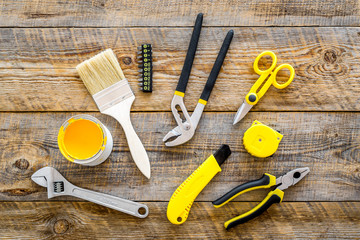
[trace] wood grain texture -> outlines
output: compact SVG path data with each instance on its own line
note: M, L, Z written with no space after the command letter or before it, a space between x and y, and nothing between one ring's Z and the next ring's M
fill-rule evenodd
M42 28L0 29L0 92L0 111L98 111L89 94L76 73L75 66L105 48L113 48L137 98L133 106L133 111L170 111L170 102L180 74L191 33L191 28L131 28L109 29L66 29L60 28L52 29ZM235 28L235 36L207 107L205 111L236 111L247 93L258 77L251 66L257 55L265 50L272 50L278 55L278 63L288 63L294 66L297 77L287 89L279 90L272 87L253 110L258 111L358 111L360 100L360 68L356 67L360 57L360 28ZM204 28L201 37L186 95L186 104L189 111L193 110L207 79L227 29L223 28ZM151 42L154 46L154 90L152 94L142 93L137 85L136 47L145 42ZM286 79L287 72L279 74L280 81Z
M95 204L84 202L20 202L3 202L0 206L0 235L4 238L18 239L22 238L31 239L143 239L251 239L333 239L337 238L346 239L360 239L360 202L334 203L324 202L302 203L283 203L274 205L258 218L227 231L223 228L223 223L230 218L255 206L256 203L231 203L219 209L214 208L211 203L195 202L188 219L183 225L173 225L166 219L166 211L167 203L146 203L150 209L150 215L144 219L139 219Z
M148 152L151 164L152 176L150 180L145 179L135 165L131 157L120 125L112 118L96 113L91 113L100 119L111 131L114 141L114 149L109 159L99 166L93 167L81 166L67 161L58 150L57 141L57 132L63 121L77 113L0 113L0 169L0 201L47 200L46 189L31 181L30 176L37 170L45 166L54 166L71 182L78 186L127 198L142 201L168 201L176 188L208 157L217 150L221 144L229 144L232 150L232 155L222 166L223 171L216 176L198 197L198 201L212 201L239 184L260 178L264 172L279 176L295 168L308 166L311 172L303 181L285 191L284 201L360 201L360 132L355 129L360 129L360 113L287 113L255 112L250 114L236 126L232 126L233 113L205 113L192 140L185 144L174 148L166 148L162 142L162 138L175 125L171 113L131 113L133 125ZM242 144L243 133L256 119L280 131L284 136L278 150L272 157L264 159L255 158L248 154ZM235 201L261 201L268 190L260 190L243 195ZM58 198L54 201L70 198Z
M119 1L105 0L81 1L62 1L50 0L42 1L20 0L13 0L9 1L0 1L0 26L7 27L36 27L40 26L55 27L112 27L135 26L192 26L197 13L203 12L205 16L204 26L307 26L358 26L360 18L359 9L359 2L355 0L340 0L336 1L316 0L309 1L295 0L289 1L273 0L257 0L253 1L239 0L213 1L208 2L199 0L191 1L182 0L157 1L135 1L123 0Z
M180 0L158 1L108 0L74 1L43 0L39 1L21 0L0 1L0 202L0 238L19 239L260 239L360 239L360 67L360 2L356 0L327 1L323 0L258 0L190 1ZM152 178L148 181L137 169L132 159L121 127L113 118L101 115L75 70L76 65L107 48L114 50L136 96L131 115L134 125L148 152L152 166ZM190 142L176 148L166 148L161 139L175 124L169 107L184 61L195 18L200 11L205 14L200 41L185 99L187 109L192 112L204 86L226 32L234 28L235 36L196 134ZM99 118L112 132L114 139L114 150L109 159L99 166L91 167L80 166L66 161L57 148L57 132L63 121L78 113L88 113ZM268 189L248 193L219 209L214 208L210 202L239 184L256 179L266 172L279 176L292 169L307 166L312 170L301 182L285 191L284 202L273 206L257 219L229 231L224 230L223 223L253 207L266 196ZM46 189L30 181L30 176L43 166L54 166L71 182L78 186L146 203L150 209L150 215L145 219L138 219L95 204L68 197L63 197L47 200ZM233 152L218 174L198 197L185 224L178 226L170 224L166 218L167 202L175 189L211 154L223 143L229 144ZM231 126L234 114L258 76L251 68L255 57L264 50L272 50L278 55L278 64L289 63L296 69L296 79L287 89L279 90L271 87L265 96L239 124ZM280 131L284 136L277 152L270 158L260 159L250 156L242 145L243 133L256 119ZM150 94L142 93L137 85L136 47L144 43L152 43L154 54L154 92ZM280 71L279 78L285 80L287 74Z

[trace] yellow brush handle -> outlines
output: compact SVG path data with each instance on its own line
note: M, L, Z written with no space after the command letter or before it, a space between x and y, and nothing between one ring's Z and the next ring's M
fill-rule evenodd
M260 215L265 211L274 203L279 203L283 200L284 193L283 191L279 189L275 189L275 190L270 192L264 200L251 210L237 217L233 218L226 222L225 221L224 227L227 229L231 228L239 224L245 223L246 222Z
M202 190L221 169L214 156L212 155L203 163L182 183L176 190L173 194L169 202L167 210L167 217L170 222L174 224L180 224L184 223L187 219L189 212L194 201L198 195Z

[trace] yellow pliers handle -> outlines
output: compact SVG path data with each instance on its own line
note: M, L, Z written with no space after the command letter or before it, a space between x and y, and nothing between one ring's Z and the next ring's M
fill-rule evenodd
M215 207L218 208L224 205L233 199L242 194L250 191L262 188L269 188L276 185L276 177L270 174L266 173L260 179L248 182L238 186L233 189L227 193L223 196L212 202ZM237 225L248 221L258 216L268 209L273 203L279 203L282 201L284 193L281 189L276 189L270 192L265 199L254 208L247 212L237 217L231 219L224 224L225 228L228 229Z
M254 208L247 212L241 215L231 219L224 223L224 228L229 229L239 224L245 223L246 222L260 215L264 212L274 203L279 203L283 200L284 193L283 191L279 189L275 189L275 190L270 192L265 199L261 202Z

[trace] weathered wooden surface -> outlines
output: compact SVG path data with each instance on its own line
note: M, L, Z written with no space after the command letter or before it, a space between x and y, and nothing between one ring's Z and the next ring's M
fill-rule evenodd
M159 28L0 28L0 46L2 50L0 56L1 68L26 68L59 69L69 68L74 69L76 65L88 59L106 48L112 48L117 55L123 70L137 70L136 57L137 48L140 44L149 42L153 44L154 70L164 72L181 71L192 32L192 27L176 28L157 27ZM259 27L216 27L202 29L192 72L196 75L203 71L209 71L213 64L228 30L233 29L235 33L223 67L224 70L238 70L251 68L256 56L265 50L271 50L277 53L279 63L286 62L295 66L300 77L310 76L327 78L349 74L351 70L358 70L352 64L356 62L359 57L359 49L360 27L351 27L347 28L329 27L325 28L319 27L279 27L275 28Z
M309 1L295 0L289 1L273 0L257 0L253 1L241 0L212 1L206 2L200 0L190 1L182 0L178 1L174 0L164 1L159 0L153 1L132 1L126 0L116 1L104 0L82 1L62 1L50 0L42 1L20 0L13 0L9 1L0 1L0 26L23 27L45 26L50 27L108 27L131 26L192 26L195 16L199 12L203 12L206 17L204 21L204 26L333 26L358 26L360 19L359 8L359 2L355 0L340 0L336 1L316 0Z
M194 204L187 221L182 225L172 225L166 218L166 209L167 203L146 203L150 209L150 215L144 219L139 219L92 203L60 202L53 203L45 202L3 202L0 206L0 235L4 238L17 239L21 238L34 239L118 239L187 239L191 236L196 239L283 239L323 239L327 238L356 239L360 237L360 202L333 203L327 202L293 203L284 203L273 205L266 213L251 221L228 231L224 230L223 223L227 220L253 207L257 203L231 203L221 208L217 209L207 202L198 202Z
M0 1L0 202L0 238L55 239L135 238L140 239L234 239L238 238L291 239L360 239L360 67L360 3L355 0L326 1L322 0L255 0L195 1L173 0L166 1L96 0L89 1L25 0ZM106 48L113 48L136 96L132 116L134 126L148 151L152 167L152 177L149 181L141 175L132 160L121 127L114 119L100 114L75 71L75 66ZM166 148L161 139L175 124L170 109L170 104L184 60L196 14L203 11L205 17L199 45L185 99L188 110L193 110L203 88L224 37L229 29L235 29L235 35L226 59L196 134L190 142L175 148ZM114 137L114 150L109 159L97 167L83 167L66 161L57 148L57 132L64 119L81 112L93 114L108 126ZM267 191L261 190L245 194L221 209L213 208L210 202L236 185L260 177L265 171L278 176L294 168L309 166L311 173L297 185L286 190L283 203L273 206L257 219L229 231L223 230L223 222L250 209L266 196ZM150 209L150 215L145 219L139 219L90 203L67 197L47 199L46 190L31 181L30 176L38 169L45 166L54 166L69 180L78 186L146 203ZM220 172L198 197L185 224L180 226L171 225L166 218L167 201L179 184L223 143L229 144L233 152ZM289 63L296 69L296 79L287 89L279 90L272 87L248 116L235 126L231 125L234 114L248 91L259 76L251 69L255 57L264 50L272 50L278 55L278 64ZM269 159L258 159L251 156L243 149L242 134L256 119L282 132L284 137L276 154ZM136 47L145 42L153 43L154 53L154 91L151 95L140 92L137 85ZM286 73L280 72L280 78L285 81Z
M175 124L171 113L135 113L131 115L134 126L145 146L151 162L152 176L150 180L145 179L137 169L130 155L121 126L112 118L96 113L91 113L100 119L111 130L114 140L114 150L107 162L95 167L85 167L67 161L58 150L57 141L57 132L63 121L77 113L2 113L0 119L0 167L5 170L0 173L0 200L12 201L47 200L46 189L29 180L32 173L44 166L54 166L70 181L79 186L140 201L168 201L176 188L209 156L222 144L229 144L233 152L229 159L222 166L223 171L218 174L197 199L201 201L211 201L241 183L259 178L266 172L279 176L294 168L308 166L312 172L297 185L286 190L284 201L360 201L360 132L353 129L360 129L360 115L356 113L283 113L257 112L251 113L236 126L232 126L233 113L205 113L191 142L178 147L168 149L162 142L162 138ZM256 119L280 131L284 136L278 150L273 157L262 159L253 157L247 153L242 144L243 133ZM256 191L242 196L236 201L260 201L266 195L266 191Z
M191 33L191 28L159 28L79 29L17 28L9 29L0 29L0 88L2 92L0 96L0 111L97 111L97 107L76 73L75 66L105 48L114 48L125 74L129 80L136 97L132 111L170 111L170 103L180 74ZM273 50L278 55L278 63L290 63L296 70L296 78L290 86L282 90L271 87L261 101L254 107L254 111L358 111L360 100L360 70L356 67L359 61L360 28L235 28L235 36L207 107L205 111L236 111L258 76L253 70L252 65L257 55L264 50ZM186 95L186 105L190 111L194 108L204 86L226 32L230 28L203 28L198 50ZM144 42L154 43L154 90L152 94L142 93L137 85L136 47ZM285 80L288 73L279 73L280 80Z

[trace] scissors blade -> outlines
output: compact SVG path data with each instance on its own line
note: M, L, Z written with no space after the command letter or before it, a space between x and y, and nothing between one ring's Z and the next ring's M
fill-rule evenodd
M244 101L240 108L238 110L234 118L234 120L233 125L234 125L240 121L240 120L244 118L244 117L250 110L250 109L254 106L249 104L245 101Z

